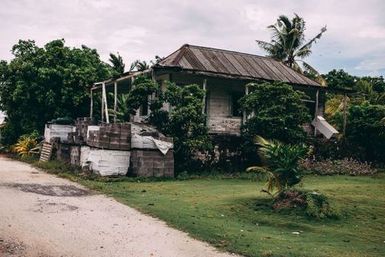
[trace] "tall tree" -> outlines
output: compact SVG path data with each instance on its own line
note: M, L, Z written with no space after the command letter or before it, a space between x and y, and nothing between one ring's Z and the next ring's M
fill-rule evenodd
M114 71L119 75L123 73L124 73L125 67L125 65L123 59L118 52L116 55L110 52L110 57L109 61L112 63Z
M139 71L144 71L150 68L150 64L145 61L135 60L137 61L135 61L131 64L130 71L136 70Z
M11 49L14 57L9 63L0 62L0 109L7 113L8 119L2 135L3 143L13 143L20 135L37 130L42 131L46 122L54 118L67 116L74 118L88 115L89 107L89 87L92 83L109 78L112 74L111 66L101 61L98 52L83 45L80 49L67 47L63 39L49 42L43 47L37 46L33 40L21 40Z
M282 61L290 67L298 71L303 72L303 70L307 71L312 74L318 74L318 72L309 64L302 60L307 57L312 53L311 48L314 43L319 39L326 30L326 26L322 28L318 34L310 40L306 41L305 38L305 33L306 28L304 19L295 14L291 21L287 16L283 15L279 16L276 23L267 27L272 31L272 37L271 42L256 40L257 44L268 53L268 55L278 60ZM298 64L302 61L302 65Z

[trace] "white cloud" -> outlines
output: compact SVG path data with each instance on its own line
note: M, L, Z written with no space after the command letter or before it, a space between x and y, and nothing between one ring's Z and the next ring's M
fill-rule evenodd
M381 55L365 59L360 62L360 63L354 68L358 70L369 71L376 71L385 70L385 55Z
M197 1L177 0L160 1L154 0L135 1L115 0L70 0L62 1L40 0L2 0L0 31L0 59L11 59L10 48L20 39L33 38L41 45L53 39L65 38L68 45L79 46L83 44L97 49L105 61L110 52L120 52L127 64L136 59L152 59L156 55L165 56L185 43L204 45L260 54L265 54L256 46L255 39L269 40L270 34L266 27L275 22L279 14L291 16L294 12L304 17L307 23L307 36L310 37L318 33L321 27L327 24L328 30L320 41L315 45L309 61L323 73L335 68L346 68L349 72L356 73L363 71L362 67L372 67L366 72L370 72L382 65L375 65L369 61L377 59L378 53L385 52L385 21L382 16L385 11L385 2L380 0L353 0L349 1L329 0L261 0L257 1L249 0L232 1L228 0Z

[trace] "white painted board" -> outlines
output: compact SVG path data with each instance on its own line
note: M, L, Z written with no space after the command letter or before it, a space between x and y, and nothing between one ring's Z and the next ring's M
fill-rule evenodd
M130 162L131 151L107 150L103 149L91 148L87 146L82 146L81 149L80 163L83 168L88 166L90 170L97 174L101 176L112 176L125 175L127 174Z

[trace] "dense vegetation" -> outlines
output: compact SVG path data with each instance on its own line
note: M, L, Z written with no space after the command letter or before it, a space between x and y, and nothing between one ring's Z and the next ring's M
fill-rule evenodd
M11 49L14 57L9 63L2 61L0 67L0 109L6 112L8 117L6 125L2 132L3 143L7 144L14 143L19 136L37 130L41 133L45 123L55 118L68 116L74 118L88 115L89 107L89 87L92 83L109 78L113 74L110 66L101 61L96 50L83 46L79 48L71 48L65 45L63 40L55 40L48 43L43 47L38 47L34 41L25 41L21 40Z
M344 112L346 112L347 121L346 126L346 134L340 137L337 141L332 144L325 144L320 150L325 150L322 154L327 158L339 157L337 158L352 157L364 161L380 163L385 164L385 156L382 149L385 149L385 82L383 77L354 77L342 70L334 70L324 75L324 77L331 91L327 94L328 100L326 104L325 116L339 131L343 132ZM347 93L346 101L340 93L332 90L341 90L345 89L354 90Z
M148 121L166 135L173 138L174 142L174 154L176 169L178 171L185 171L197 168L202 163L194 158L198 153L207 151L212 148L208 134L208 130L205 124L205 116L202 112L203 105L202 101L205 91L198 85L187 85L183 87L179 87L173 83L168 83L166 90L162 92L159 85L152 80L144 77L138 77L133 84L133 88L126 97L128 107L126 111L134 115L141 106L149 106L150 112ZM168 111L161 108L166 104L173 106ZM156 94L156 97L150 97Z

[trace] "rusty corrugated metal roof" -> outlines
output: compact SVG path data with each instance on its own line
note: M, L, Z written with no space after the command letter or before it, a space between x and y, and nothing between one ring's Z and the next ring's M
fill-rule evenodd
M268 57L264 57L245 53L199 46L185 44L179 49L167 57L157 64L157 67L176 67L185 70L196 71L200 72L213 73L220 76L234 76L242 78L255 79L261 79L273 81L281 81L293 84L306 85L322 87L320 84L295 71L281 62Z

